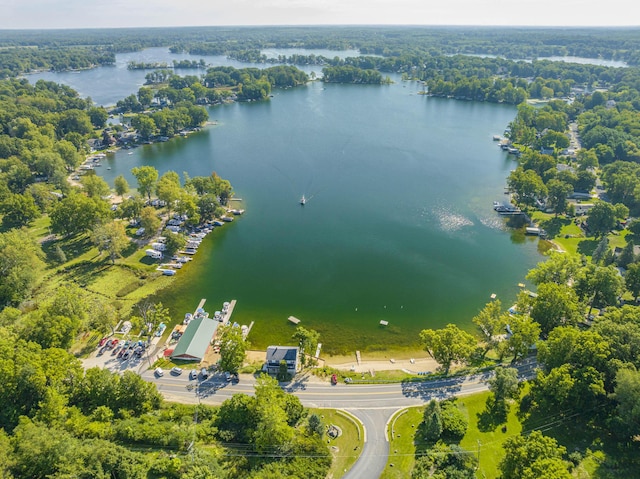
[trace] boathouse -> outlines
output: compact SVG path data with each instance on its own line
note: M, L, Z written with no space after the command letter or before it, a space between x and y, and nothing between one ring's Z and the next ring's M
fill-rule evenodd
M298 371L300 366L299 361L299 347L283 346L270 346L267 348L266 359L266 363L263 369L269 374L278 374L280 366L280 363L283 359L287 365L287 372L292 375L295 375Z
M170 358L190 361L202 361L219 325L218 321L205 317L198 317L190 321L173 351Z

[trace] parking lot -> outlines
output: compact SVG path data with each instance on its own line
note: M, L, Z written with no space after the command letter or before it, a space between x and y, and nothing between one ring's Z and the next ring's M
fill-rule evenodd
M138 373L150 367L162 353L158 349L159 337L154 336L149 344L143 339L131 339L121 338L117 336L111 336L106 339L103 344L98 346L94 352L86 359L83 362L85 368L99 367L109 369L110 371L122 373L127 370L132 370ZM115 345L110 345L114 340L118 340Z

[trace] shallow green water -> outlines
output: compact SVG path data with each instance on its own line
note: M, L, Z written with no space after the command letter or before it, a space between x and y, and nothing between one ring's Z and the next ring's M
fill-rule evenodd
M151 164L162 173L169 170L203 176L215 171L232 182L247 211L243 217L211 234L192 263L177 275L173 287L162 295L162 301L180 318L204 297L211 312L232 297L239 300L233 318L242 325L256 321L249 339L257 347L287 341L295 327L286 320L291 315L301 318L303 326L319 330L325 353L415 346L420 329L454 323L471 330L471 319L495 292L508 308L527 270L540 260L535 240L514 240L492 208L493 199L502 199L506 176L515 165L491 140L493 134L500 133L516 113L513 107L430 98L418 94L418 84L399 82L390 86L313 85L277 92L269 102L229 105L210 109L210 116L219 124L187 138L120 152L109 158L101 172L110 180L138 165ZM309 199L304 208L298 203L302 193ZM386 327L378 325L381 319L390 322Z

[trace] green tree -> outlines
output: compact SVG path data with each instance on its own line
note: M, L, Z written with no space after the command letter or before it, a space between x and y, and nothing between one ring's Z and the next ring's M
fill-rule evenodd
M121 221L114 221L96 225L92 231L91 238L93 243L97 246L99 251L107 253L113 265L116 259L122 257L122 251L129 245L129 239L126 233L125 227Z
M513 359L514 361L521 357L525 356L537 341L540 335L540 326L525 315L522 314L512 315L509 326L512 333L510 334L505 342L508 350L514 355Z
M51 230L56 233L72 236L84 233L90 230L97 224L105 220L111 216L111 212L108 204L103 200L99 198L90 198L82 194L74 193L60 200L52 209L50 214L51 222Z
M152 104L154 94L152 89L147 87L140 87L137 94L139 103L145 108L147 108Z
M610 252L609 244L609 240L607 236L603 236L599 242L596 248L592 254L592 264L600 264L604 262Z
M573 289L565 285L560 285L553 283L545 283L538 286L537 296L534 300L530 314L531 318L539 324L541 328L541 334L545 337L556 327L563 324L568 325L576 324L579 318L579 304L578 299Z
M454 444L448 445L439 441L416 459L415 465L411 473L411 479L474 479L476 476L476 472L478 464L476 457L472 452L466 451Z
M89 116L86 112L76 109L70 109L61 113L57 124L57 130L60 137L63 137L69 133L77 133L81 135L86 135L91 133L94 129Z
M560 285L566 285L575 278L580 268L580 262L578 257L574 255L570 255L563 253L552 251L549 255L546 261L538 263L536 267L529 271L526 278L531 281L536 285L544 283L554 283Z
M515 399L518 397L519 385L517 373L517 369L513 368L496 367L494 376L488 380L489 389L493 394L496 402L503 402L509 399Z
M169 257L173 256L176 253L184 248L186 244L187 240L183 234L179 233L174 233L168 230L165 230L165 239L166 237L165 246L165 254Z
M307 431L309 435L315 434L320 437L323 435L325 428L324 424L320 418L317 414L313 413L308 416L307 421Z
M128 193L129 189L130 189L129 185L127 181L124 177L123 175L120 175L114 179L114 186L116 194L121 197Z
M169 215L175 202L178 200L181 192L180 179L178 173L171 171L169 171L161 176L156 185L156 193L159 199L166 203Z
M221 343L220 348L220 367L223 371L236 372L241 368L244 362L246 351L248 347L248 342L244 340L240 328L229 325L219 328L219 335Z
M635 261L634 246L633 241L629 239L627 243L618 257L616 263L618 266L626 269L629 265Z
M94 128L99 129L104 127L108 118L108 113L104 107L91 107L87 112L89 116L90 121Z
M534 467L535 462L551 459L561 459L567 450L562 446L558 445L556 440L548 436L544 436L538 431L533 431L529 436L514 436L507 439L503 446L506 454L500 463L500 469L503 479L518 479L522 478L527 470Z
M442 411L439 402L433 399L426 406L423 416L423 422L422 426L425 440L431 442L435 442L442 436L443 430Z
M473 336L452 324L448 324L445 328L437 330L427 329L421 331L420 338L425 350L434 359L448 372L452 362L467 362L475 348L476 342Z
M6 228L19 228L23 226L27 226L40 216L40 212L38 209L32 196L19 194L8 194L0 203L0 214L2 214L2 225Z
M25 230L12 230L5 233L0 233L0 305L2 306L18 304L25 299L29 298L40 278L40 274L44 266L42 259L44 255L39 246Z
M468 419L466 414L459 409L454 400L448 400L441 403L442 436L445 439L449 441L460 441L466 433L468 426Z
M542 477L546 479L570 479L574 476L567 470L567 465L561 458L557 457L555 458L539 459L530 466L523 470L522 475L522 479L538 479Z
M640 431L640 373L632 369L620 369L616 375L616 384L613 396L617 403L617 411L620 421L620 425L624 430L623 432L631 436L636 436Z
M142 211L145 206L144 201L138 194L134 196L126 199L120 204L118 208L117 213L119 217L128 219L132 219L140 217Z
M197 198L198 212L202 221L212 220L217 217L224 213L224 209L221 209L221 207L216 196L213 194L206 194ZM220 210L223 212L220 215Z
M142 196L146 195L149 200L151 199L151 193L154 192L156 183L158 179L158 172L153 166L142 166L133 168L131 171L138 183L138 191Z
M21 336L40 345L43 349L50 348L55 348L68 349L71 345L79 329L79 321L65 316L51 316L38 312L32 312L23 322Z
M254 432L256 428L257 418L255 414L256 398L241 394L235 394L231 398L224 401L221 405L213 421L213 425L217 428L219 438L225 441L232 442L249 443L252 439Z
M82 185L89 198L99 198L107 196L111 193L111 189L107 183L102 177L94 174L95 175L84 175L82 178Z
M507 180L508 186L513 192L517 204L528 206L534 206L537 200L541 199L547 196L547 189L539 175L533 170L523 170L520 166L517 169L511 172Z
M147 238L153 237L157 232L161 225L161 221L156 212L154 208L146 206L142 209L140 213L140 224L144 229L144 237Z
M182 216L187 216L187 223L194 225L200 223L200 215L196 196L189 192L183 190L179 190L176 207L176 212Z
M261 452L281 453L289 448L292 442L295 432L294 428L290 424L286 409L286 403L285 394L280 388L277 381L265 374L260 374L255 386L256 404L255 408L256 426L253 437L253 443L257 450Z
M573 192L573 186L567 183L552 178L547 184L548 195L547 198L547 207L552 209L556 217L560 214L565 213L567 208L567 198L569 194Z
M485 356L488 351L496 347L500 341L502 336L505 332L505 327L509 320L509 316L501 310L501 304L500 300L495 300L486 304L484 308L472 320L480 330L486 345L484 352Z
M594 307L601 308L616 304L623 288L623 280L614 266L597 266L590 263L581 269L576 279L575 290L579 299L589 302L589 316Z
M640 263L633 263L628 266L627 272L624 278L625 286L628 291L633 295L635 301L637 301L640 294Z
M604 202L597 202L589 211L587 215L587 223L590 231L597 237L608 234L618 223L618 220L626 218L629 213L628 208L621 204L612 205L612 204Z
M309 358L315 353L319 340L319 333L314 330L308 330L301 326L298 326L292 337L292 339L297 341L299 345L303 368L307 366L309 362L308 356Z

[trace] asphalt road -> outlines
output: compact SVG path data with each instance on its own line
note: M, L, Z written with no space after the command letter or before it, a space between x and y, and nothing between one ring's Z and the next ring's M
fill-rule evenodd
M334 386L329 383L310 375L306 375L283 387L288 392L297 395L306 407L344 409L358 418L365 428L365 443L359 459L343 478L347 479L369 479L379 477L387 463L389 452L389 442L385 435L385 425L395 411L410 406L421 405L435 398L439 400L454 396L468 395L489 389L486 381L491 377L491 372L481 374L417 383L410 382L383 384L338 384ZM213 373L206 381L190 380L187 371L178 376L171 375L168 370L163 377L156 377L150 369L141 374L144 379L154 383L166 399L171 401L194 404L199 401L204 404L216 405L238 393L253 395L254 391L255 379L252 375L241 375L239 383L227 382L222 373ZM535 373L536 363L534 358L528 358L515 365L522 379L530 379Z

